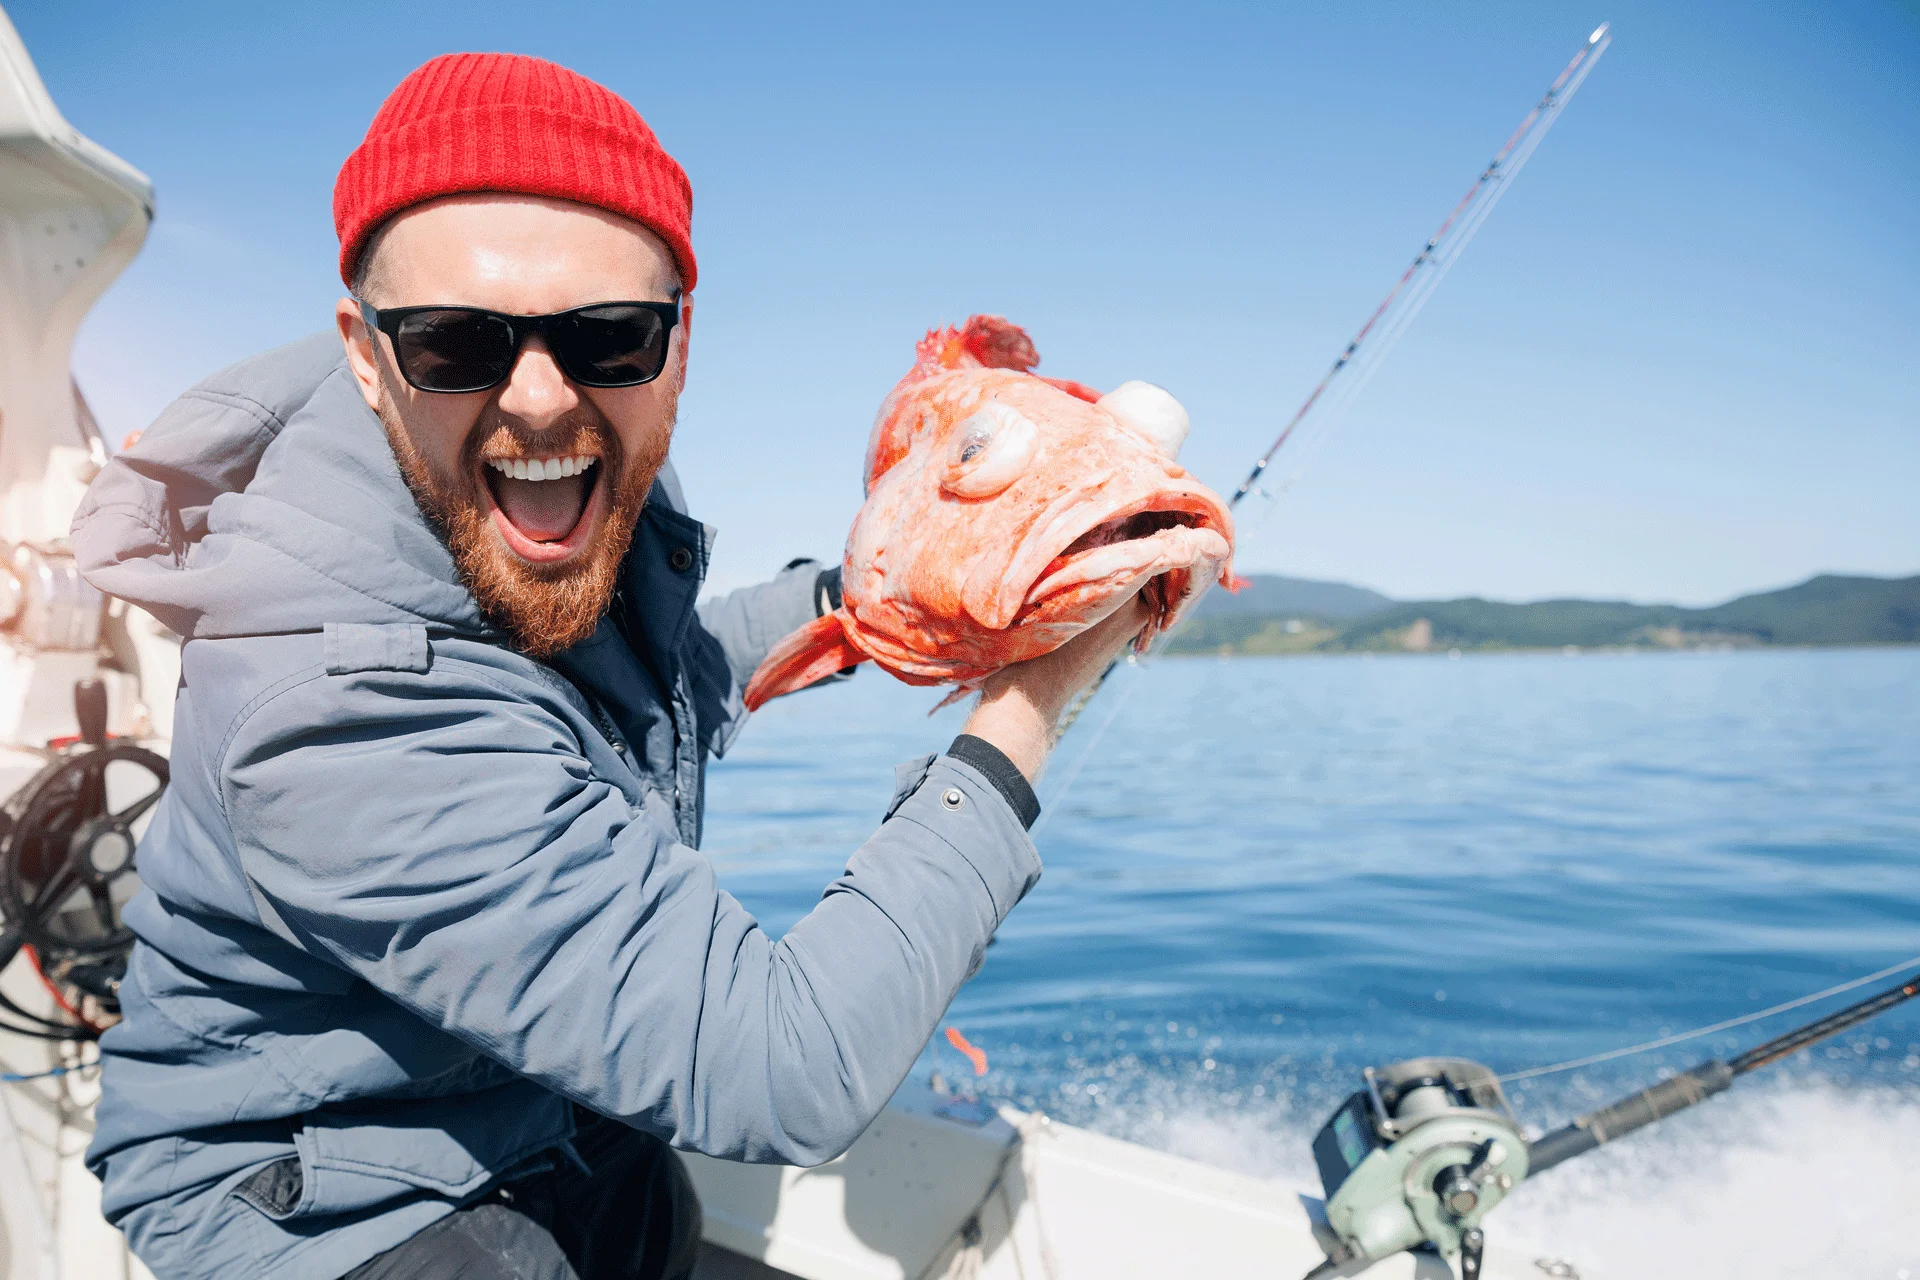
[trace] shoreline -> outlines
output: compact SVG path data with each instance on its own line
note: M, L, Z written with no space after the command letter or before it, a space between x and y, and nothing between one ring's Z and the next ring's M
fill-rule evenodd
M1434 646L1426 649L1380 648L1325 649L1315 648L1263 651L1239 651L1224 646L1218 649L1170 649L1154 656L1175 659L1276 658L1392 658L1456 660L1468 656L1522 655L1564 657L1597 656L1688 656L1778 652L1842 652L1920 649L1920 642L1886 641L1863 641L1841 644L1773 644L1761 643L1681 646L1638 645L1591 646Z

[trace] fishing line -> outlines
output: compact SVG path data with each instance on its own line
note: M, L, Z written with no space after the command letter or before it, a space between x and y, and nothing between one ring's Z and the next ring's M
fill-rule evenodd
M1602 24L1588 38L1457 203L1286 424L1227 502L1232 510L1250 493L1259 492L1270 501L1252 527L1266 524L1278 499L1259 485L1273 459L1307 422L1307 439L1324 438L1329 426L1354 402L1490 214L1610 44L1609 25ZM1054 735L1056 742L1072 727L1118 665L1118 659L1072 701ZM1057 806L1078 776L1086 750L1048 803ZM1118 706L1105 718L1093 741L1097 743L1120 713ZM1164 649L1169 637L1164 632L1148 647L1147 658ZM1278 487L1284 493L1300 477L1297 473ZM1313 416L1331 388L1333 393L1318 416Z
M1645 1052L1744 1025L1846 992L1920 965L1920 954L1870 974L1762 1010L1696 1029L1659 1038L1645 1043L1559 1063L1501 1075L1496 1078L1503 1084L1571 1070Z
M1412 292L1421 304L1473 236L1610 43L1607 25L1602 25L1566 66L1430 238L1248 474L1231 499L1230 507L1243 498L1334 382L1352 364L1376 326L1425 267L1439 266L1443 269L1428 274L1433 284L1422 280Z
M1292 457L1311 453L1354 404L1443 281L1544 138L1609 42L1601 29L1590 54L1585 49L1568 68L1488 167L1336 362L1230 500L1230 507L1258 488L1257 482L1281 447L1293 442ZM1302 478L1298 469L1276 487L1282 494ZM1308 417L1323 393L1329 393L1319 412ZM1396 295L1412 281L1395 309Z
M1117 698L1111 700L1110 710L1084 748L1078 753L1070 770L1050 796L1030 833L1036 835L1045 825L1051 814L1068 792L1084 766L1126 705L1139 681L1130 678ZM1080 709L1086 704L1084 698L1071 712L1076 719Z

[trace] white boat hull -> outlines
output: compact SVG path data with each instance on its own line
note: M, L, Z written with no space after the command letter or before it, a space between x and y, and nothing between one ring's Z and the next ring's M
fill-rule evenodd
M1327 1260L1319 1199L1296 1188L1237 1174L1018 1111L942 1097L909 1083L848 1153L815 1169L740 1165L696 1155L684 1157L705 1209L707 1242L786 1274L810 1280L1163 1280L1170 1276L1301 1278ZM1450 1280L1455 1271L1438 1257L1402 1254L1375 1264L1355 1264L1325 1274L1384 1280ZM1486 1256L1484 1280L1542 1280L1534 1260L1491 1247ZM709 1265L715 1277L738 1274L717 1260Z

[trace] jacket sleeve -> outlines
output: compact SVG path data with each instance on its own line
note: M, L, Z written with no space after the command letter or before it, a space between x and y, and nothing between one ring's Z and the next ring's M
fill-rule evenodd
M1020 820L979 769L950 755L903 766L893 807L812 912L776 943L716 881L710 865L594 772L560 710L501 692L492 676L441 663L427 674L385 671L310 677L267 699L229 740L222 793L263 925L342 966L410 1011L557 1093L691 1149L733 1159L816 1164L846 1149L887 1103L1005 915L1039 877L1039 862Z
M813 560L792 561L773 580L702 601L697 610L700 625L721 645L736 684L743 688L772 647L790 633L819 617L817 586L824 566Z

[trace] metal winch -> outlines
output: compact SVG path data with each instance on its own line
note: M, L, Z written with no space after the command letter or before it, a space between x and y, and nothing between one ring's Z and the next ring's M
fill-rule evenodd
M1528 1145L1492 1070L1478 1063L1459 1058L1427 1057L1364 1072L1366 1088L1349 1096L1316 1136L1312 1148L1327 1197L1327 1221L1339 1243L1329 1259L1335 1264L1384 1258L1428 1243L1449 1257L1461 1253L1463 1278L1478 1276L1483 1240L1479 1222L1528 1172Z

